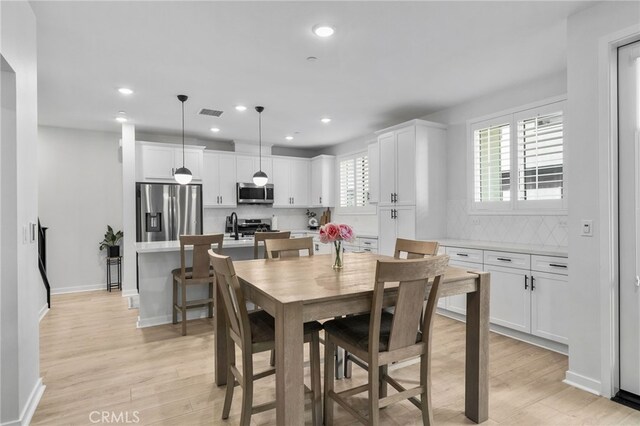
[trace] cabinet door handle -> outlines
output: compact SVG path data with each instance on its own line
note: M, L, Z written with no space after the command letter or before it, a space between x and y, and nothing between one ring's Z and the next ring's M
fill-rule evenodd
M390 212L390 217L393 219L394 218L393 213L393 209L391 209Z
M371 192L367 191L367 201L371 200L370 199L370 193Z
M565 268L566 270L567 266L568 265L559 264L550 263L549 266L554 267L561 268Z
M468 254L464 253L456 253L457 256L464 257L468 257Z
M524 277L525 284L524 285L525 290L529 289L528 288L528 277L526 274Z
M512 262L512 259L508 258L499 257L495 258L500 261L508 262Z
M320 195L319 199L319 203L322 204L322 198Z
M173 177L175 173L175 168L171 168L171 173Z
M220 196L220 204L222 204L223 200L223 196Z
M397 203L398 201L398 197L397 193L394 193L394 203Z
M394 200L393 197L393 193L390 193L390 201L392 204Z
M532 291L535 290L535 285L534 283L535 279L533 275L531 275L531 289Z

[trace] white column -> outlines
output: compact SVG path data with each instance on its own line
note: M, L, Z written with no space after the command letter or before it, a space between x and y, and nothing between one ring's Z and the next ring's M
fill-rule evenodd
M136 161L135 154L135 126L132 124L122 124L122 169L123 177L122 182L123 186L122 219L124 236L123 240L122 281L122 293L123 297L137 295L136 258L136 251L135 247L136 237L136 215L135 170Z

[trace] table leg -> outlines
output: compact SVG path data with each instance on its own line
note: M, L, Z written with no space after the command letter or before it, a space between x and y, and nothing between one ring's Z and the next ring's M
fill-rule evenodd
M302 303L291 303L289 304L279 304L276 308L275 324L276 332L275 340L276 354L276 420L278 425L304 425L304 411L303 331Z
M471 420L477 423L482 423L488 419L488 402L489 385L488 381L489 365L489 309L490 287L490 273L481 273L477 279L477 291L467 294L466 352L465 387L465 415Z
M221 294L217 282L214 285L214 307L215 311L213 317L215 337L214 360L215 381L218 386L226 385L227 381L227 340L228 342L227 321L226 312Z

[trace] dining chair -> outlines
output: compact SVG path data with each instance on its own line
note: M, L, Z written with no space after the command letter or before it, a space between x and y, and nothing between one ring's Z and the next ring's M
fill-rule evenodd
M396 259L404 258L409 259L416 259L423 258L427 256L436 256L438 253L439 243L436 241L423 241L398 238L397 237L395 246L394 255Z
M181 312L182 336L187 335L187 310L207 306L209 318L213 317L214 303L214 275L210 268L208 252L215 243L218 251L222 250L224 234L208 234L206 235L179 235L181 267L173 270L172 275L173 296L172 303L172 323L177 325L177 313ZM208 284L208 297L191 301L187 300L187 287L194 285L203 285ZM189 246L193 246L191 266L187 266L185 250Z
M370 313L335 319L324 323L325 333L325 371L324 375L325 425L333 424L333 406L335 401L363 424L379 425L379 409L405 399L410 401L422 411L422 420L425 425L433 425L430 388L431 384L431 345L434 316L438 298L440 282L447 268L449 257L445 255L422 259L377 261L373 295ZM339 392L334 392L333 355L336 346L343 347L365 362L369 383ZM414 388L406 389L397 381L389 376L384 366L420 355L420 384ZM397 283L397 296L394 314L387 312L383 309L385 283ZM369 398L368 416L364 416L350 405L347 398L366 391ZM421 330L419 325L424 297L430 279L433 279L429 292L427 307ZM399 392L388 397L386 391L387 383ZM415 397L420 395L420 401Z
M313 245L313 237L305 237L303 238L284 239L276 240L271 239L269 240L265 240L265 250L267 254L267 259L294 257L300 257L300 251L306 250L309 256L313 256L314 252Z
M259 248L261 241L264 246L264 241L268 239L289 239L291 232L289 231L282 231L274 232L267 231L263 232L256 232L254 235L254 251L253 258L258 260L259 256ZM267 253L265 248L264 254L264 258L267 259Z
M399 259L417 259L424 258L428 256L436 256L438 253L439 243L436 241L423 241L398 238L397 237L394 252L394 258ZM355 360L352 354L345 352L344 361L344 374L346 378L350 378L352 371L352 362L359 362ZM389 313L393 313L393 308L388 308L386 309ZM423 315L426 308L426 302L423 305Z
M273 350L275 345L275 319L264 310L247 313L244 294L235 271L233 263L230 257L216 254L213 250L209 250L210 261L217 279L217 284L222 297L228 326L227 341L227 380L225 397L221 419L228 419L235 386L239 385L243 389L240 425L249 425L252 414L275 408L276 401L253 406L253 387L254 381L272 374L284 374L271 367L254 375L253 364L253 354ZM319 335L322 325L315 320L304 324L304 343L310 343L310 389L305 384L305 396L311 398L313 423L316 426L322 425L322 412L320 370ZM235 346L240 347L242 363L241 371L236 367ZM222 305L217 301L219 310Z

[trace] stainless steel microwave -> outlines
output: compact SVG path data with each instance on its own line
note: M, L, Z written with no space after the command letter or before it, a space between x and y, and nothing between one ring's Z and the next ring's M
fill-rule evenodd
M252 183L237 183L237 204L274 204L274 184L267 184L264 186L259 186Z

